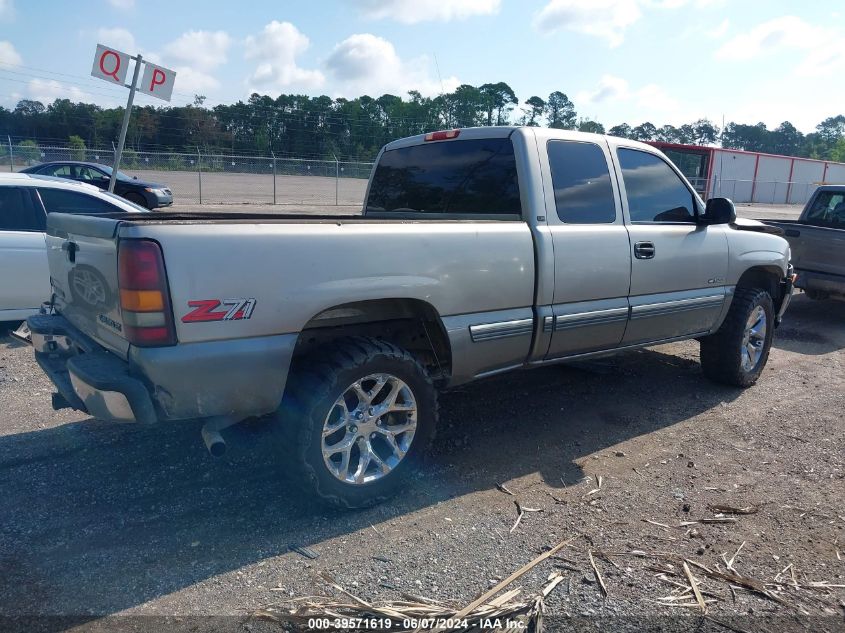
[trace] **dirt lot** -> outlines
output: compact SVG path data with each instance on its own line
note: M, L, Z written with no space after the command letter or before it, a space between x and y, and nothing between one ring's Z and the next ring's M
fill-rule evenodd
M696 343L673 344L602 360L516 373L462 387L442 396L441 428L427 470L403 496L368 512L330 513L305 500L278 475L258 423L233 430L228 455L217 461L205 452L196 422L149 428L104 423L73 412L50 410L50 385L32 360L30 349L5 336L0 343L0 615L74 615L95 628L126 622L96 619L109 613L172 616L229 615L234 631L252 610L296 596L327 592L314 572L328 570L339 582L367 600L398 599L398 590L463 604L563 538L577 537L561 556L540 565L516 584L531 594L555 567L568 577L547 599L547 624L553 631L579 622L588 630L729 630L691 609L658 603L676 587L657 577L658 566L681 574L668 579L685 582L674 554L725 572L725 561L744 543L733 564L738 573L768 584L779 602L711 578L692 567L709 603L708 615L739 630L843 630L844 588L806 588L813 581L845 586L845 421L845 304L814 303L798 296L777 334L768 368L757 386L745 391L713 385L701 377ZM714 518L713 503L757 510L728 523L679 525L685 521ZM495 486L504 483L530 511L511 534L516 516L515 500ZM609 594L602 598L586 550L605 552L594 557ZM288 550L290 545L308 546L320 556L314 561ZM192 631L199 625L191 619L168 621ZM655 558L629 555L634 550L663 555ZM246 631L273 627L251 621Z

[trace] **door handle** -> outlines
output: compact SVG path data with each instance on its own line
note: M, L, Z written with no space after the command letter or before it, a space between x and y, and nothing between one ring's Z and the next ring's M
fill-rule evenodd
M800 236L800 231L795 229L786 229L785 231L785 235L791 237L796 237Z
M634 246L634 256L639 259L651 259L655 257L655 245L651 242L637 242Z

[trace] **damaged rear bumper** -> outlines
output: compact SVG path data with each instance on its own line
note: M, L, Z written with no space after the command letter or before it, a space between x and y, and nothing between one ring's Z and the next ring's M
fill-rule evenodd
M157 421L156 411L149 393L143 382L130 374L129 364L106 350L70 324L65 318L59 315L37 315L27 319L36 361L57 388L59 398L54 397L54 408L61 408L67 405L103 420L150 423Z

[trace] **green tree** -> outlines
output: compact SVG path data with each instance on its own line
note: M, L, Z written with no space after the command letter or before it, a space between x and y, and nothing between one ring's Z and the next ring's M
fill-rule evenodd
M612 127L608 131L608 135L624 138L633 138L632 134L633 132L632 128L627 123L623 123Z
M831 160L838 162L845 162L845 137L838 140L830 152L830 156Z
M529 126L539 126L537 119L542 116L546 108L546 102L537 96L532 96L523 103L529 107L527 109L523 109L525 124Z
M804 142L804 135L792 124L788 121L784 121L772 132L773 140L773 150L775 153L793 156L798 155Z
M582 119L578 125L578 130L582 132L586 132L598 134L604 134L605 130L604 126L600 123L592 120Z
M691 124L691 128L692 142L699 145L707 145L714 144L717 140L719 133L719 128L709 120L705 119L700 119Z
M631 138L642 141L652 141L657 139L659 133L657 127L653 124L649 122L645 122L631 129Z
M577 114L575 110L574 105L565 93L559 91L555 91L550 94L546 103L546 111L549 127L561 129L574 129L576 124Z
M79 135L71 135L68 140L68 144L70 151L71 160L86 161L86 146L84 141Z
M486 118L486 125L504 125L508 123L510 111L518 104L518 100L512 88L507 83L501 82L496 83L488 83L481 85L478 89L481 95L483 101Z

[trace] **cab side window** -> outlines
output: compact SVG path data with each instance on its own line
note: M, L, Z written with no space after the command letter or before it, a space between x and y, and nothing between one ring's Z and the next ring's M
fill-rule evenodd
M110 213L121 213L123 210L100 199L83 193L53 188L39 188L38 190L47 213L99 214Z
M612 223L616 220L616 209L607 161L604 153L598 145L592 143L575 141L558 141L548 141L547 149L554 190L556 209L559 217L564 223L579 224Z
M34 205L29 189L19 187L0 186L0 230L11 231L27 231L38 232L45 231L45 220L44 213Z
M695 223L695 205L691 191L665 161L653 154L633 149L618 148L618 156L626 191L631 222L658 223L662 222L675 223Z

